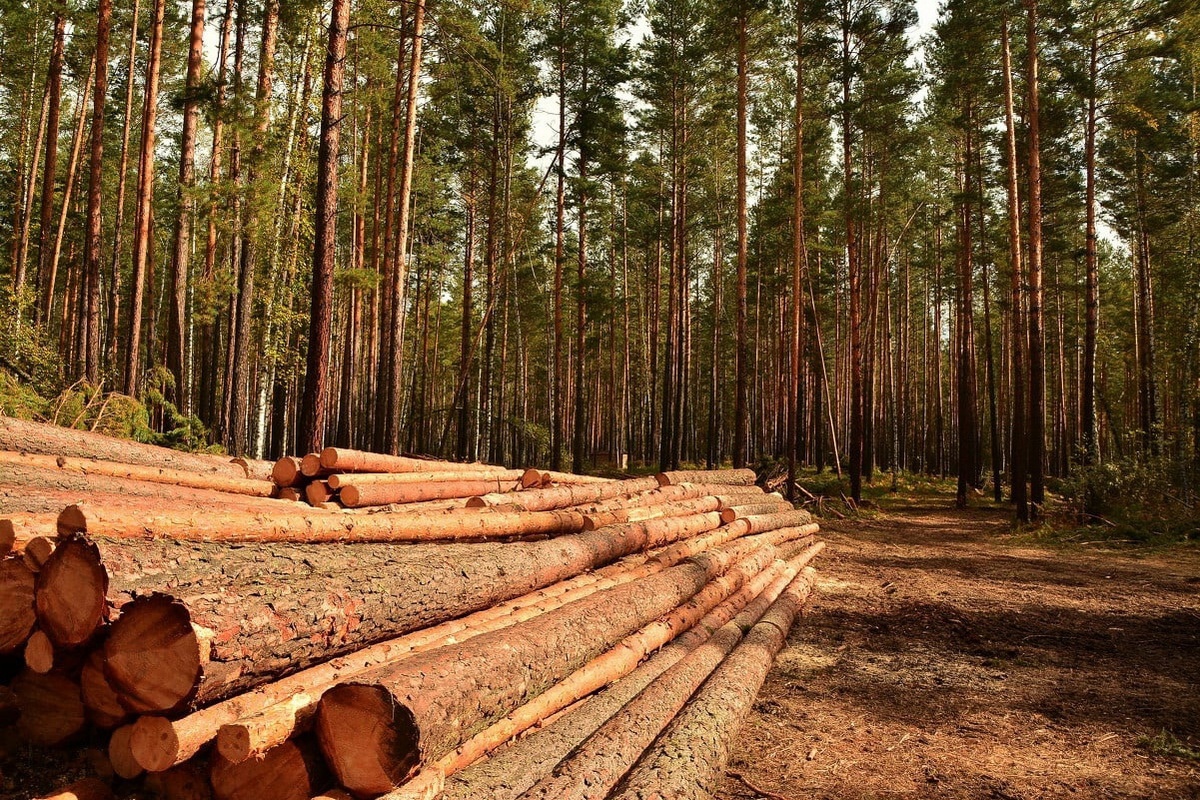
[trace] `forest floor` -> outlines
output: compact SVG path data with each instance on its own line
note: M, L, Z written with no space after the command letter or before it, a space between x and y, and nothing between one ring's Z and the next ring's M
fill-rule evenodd
M1153 550L1040 545L1014 532L1008 511L997 508L954 510L952 495L890 502L866 518L822 523L828 548L818 560L819 589L778 660L741 735L721 789L721 800L828 798L1200 798L1200 550L1187 546Z

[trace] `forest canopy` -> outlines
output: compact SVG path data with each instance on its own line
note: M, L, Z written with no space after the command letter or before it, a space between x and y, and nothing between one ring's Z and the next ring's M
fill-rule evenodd
M914 3L903 0L504 0L299 0L0 0L0 367L4 412L46 416L48 402L69 386L128 394L156 409L144 425L186 432L186 442L267 457L327 444L559 468L775 462L848 472L852 497L881 470L958 475L960 503L974 490L1009 491L1023 520L1040 509L1048 480L1097 515L1108 497L1195 506L1200 490L1200 8L1195 3L1110 0L945 1L922 36Z

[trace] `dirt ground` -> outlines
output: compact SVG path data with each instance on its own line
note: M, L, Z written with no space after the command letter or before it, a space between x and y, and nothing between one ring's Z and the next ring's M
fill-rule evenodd
M823 525L829 547L819 560L819 592L779 657L742 734L722 788L722 800L845 798L1200 798L1200 553L1186 547L1154 554L1030 546L1014 536L1006 513L982 510L956 511L946 503L882 513L878 518Z

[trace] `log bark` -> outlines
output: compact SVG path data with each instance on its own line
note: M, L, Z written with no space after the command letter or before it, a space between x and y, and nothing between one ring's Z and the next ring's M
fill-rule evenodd
M753 470L746 468L725 470L697 470L693 471L681 470L661 472L656 476L660 485L664 486L685 483L698 483L714 485L738 485L749 486L755 484L757 477Z
M547 471L527 470L525 480L527 489L535 486L548 487L557 484L573 485L605 483L611 479L601 477L554 471ZM536 471L538 477L535 482L533 475Z
M651 748L646 751L611 796L616 800L630 800L706 798L716 793L735 738L778 652L782 648L804 598L799 589L805 583L794 583L798 591L788 591L772 608L725 660ZM806 569L804 581L811 586L814 574Z
M278 504L279 508L296 513L287 514L213 510L127 509L81 504L68 506L59 516L57 524L60 535L66 536L79 533L113 538L148 539L163 537L202 542L378 542L382 543L465 540L507 536L575 533L583 530L584 518L582 514L566 511L515 513L486 512L472 509L416 514L383 514L355 515L320 511L306 514L286 504Z
M340 482L341 487L339 496L344 506L356 508L444 499L467 498L491 492L516 491L517 483L501 480L458 480L411 483L370 483L360 484L347 479Z
M218 754L213 757L210 776L214 797L218 800L308 800L332 785L328 770L321 760L319 751L311 739L303 738L296 741L286 742L273 749L261 759L253 759L237 764L226 761Z
M113 800L114 795L110 787L103 781L97 778L89 777L76 782L49 795L44 796L38 800Z
M248 461L246 468L222 456L191 454L160 447L115 438L97 433L4 417L0 421L0 449L47 455L97 459L151 467L159 467L203 474L210 473L235 478L253 478L266 479L270 474L271 462Z
M652 477L628 480L581 484L571 484L541 489L527 489L514 498L509 493L486 494L473 498L467 503L468 507L483 507L515 502L525 509L531 511L558 509L597 502L657 489L659 484Z
M449 470L440 470L404 473L346 473L329 475L328 480L332 488L339 489L347 485L404 485L427 482L464 481L484 481L518 483L523 474L522 470L507 470L499 471L490 469L472 470L465 469L461 471ZM501 496L510 497L506 489Z
M675 609L732 566L729 554L713 551L633 584L605 591L511 629L484 634L462 644L415 656L396 665L385 665L376 674L360 676L325 693L317 711L316 729L321 748L340 783L353 793L366 795L386 792L410 777L421 765L441 757L509 711L525 703L648 622Z
M442 800L471 800L482 796L492 800L514 800L535 784L658 677L706 641L714 632L742 613L756 621L776 599L812 555L807 551L780 569L765 571L629 675L537 731L447 780Z
M338 682L384 662L393 662L408 655L532 618L531 610L543 613L606 588L621 585L666 569L684 559L741 537L749 527L742 524L722 528L638 555L629 556L613 564L430 628L359 650L347 656L299 672L270 685L205 708L173 722L161 717L142 717L135 726L134 751L143 767L156 772L186 760L220 733L217 746L228 760L237 762L259 754L307 727L323 691Z
M327 447L320 454L321 466L331 471L346 473L395 473L441 471L476 471L504 472L507 468L476 463L463 463L389 455L343 448Z
M782 513L795 510L793 506L785 501L772 502L750 503L729 506L721 510L722 520L727 523L745 517Z
M104 645L107 677L127 708L145 713L178 710L189 703L204 704L241 692L281 675L400 634L482 609L653 546L659 546L719 527L719 516L712 514L634 524L536 542L433 545L347 546L299 545L242 546L169 540L129 541L106 539L67 542L60 546L39 577L39 610L51 606L42 596L52 596L70 610L44 625L53 640L55 627L68 632L70 641L86 641L111 610L122 609ZM69 553L73 566L53 567ZM134 596L141 597L136 606L126 607Z
M704 643L663 673L602 726L549 775L521 796L523 800L540 800L564 798L603 800L655 739L678 714L700 686L742 640L744 635L760 620L744 612L717 631ZM808 574L795 578L764 616L767 621L790 622L809 594L811 584Z
M31 744L46 747L61 745L81 733L85 725L84 707L81 699L79 684L64 675L56 674L41 675L27 670L15 677L11 685L20 713L17 723L17 729L20 735Z
M35 576L21 558L12 557L0 560L0 655L16 652L21 648L32 633L36 620L34 607L35 587Z
M445 777L468 766L534 725L567 708L598 689L631 673L644 658L696 624L760 574L767 572L774 574L786 567L774 545L766 544L707 584L693 597L670 613L644 627L603 654L595 658L549 689L426 768L409 783L387 795L388 800L416 800L442 791ZM610 778L610 786L624 773L622 769ZM687 701L690 691L678 702ZM649 744L648 739L638 753ZM636 754L627 763L632 764Z
M13 465L33 467L51 472L58 471L68 474L82 476L94 475L175 486L179 486L261 497L270 497L273 492L273 484L268 481L223 475L216 473L147 466L95 459L4 451L0 451L0 465Z

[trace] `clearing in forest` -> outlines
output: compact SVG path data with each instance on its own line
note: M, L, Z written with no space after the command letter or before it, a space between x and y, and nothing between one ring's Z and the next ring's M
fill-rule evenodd
M722 799L920 797L987 798L1200 798L1200 553L1189 546L1154 552L1037 545L1014 534L1007 511L955 509L940 500L884 513L874 518L822 524L829 543L813 604L794 630L743 731L722 790Z

